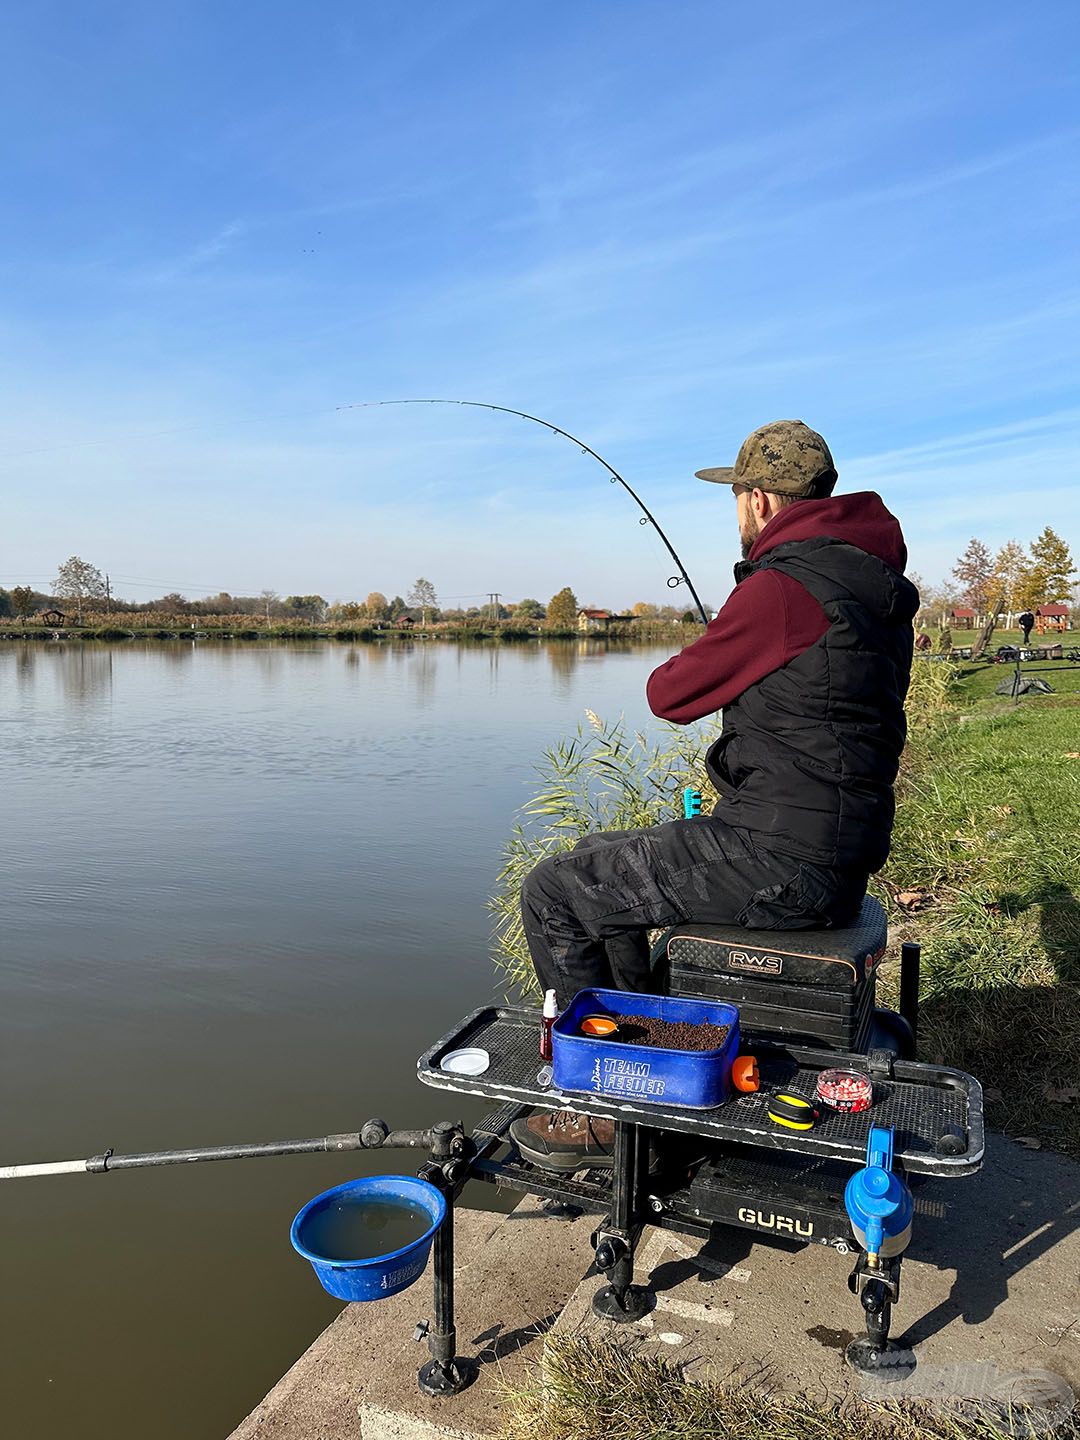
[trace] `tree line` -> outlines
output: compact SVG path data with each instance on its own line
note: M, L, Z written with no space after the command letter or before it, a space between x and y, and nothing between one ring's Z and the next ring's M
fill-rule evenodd
M266 624L295 622L374 625L395 624L403 615L420 624L468 625L496 621L566 630L575 628L581 607L573 590L565 585L546 604L529 597L505 605L496 601L464 608L440 607L436 587L428 578L418 577L405 597L372 591L363 599L329 601L319 594L281 596L272 588L247 596L227 593L193 599L175 591L144 601L125 600L113 594L107 574L78 556L72 556L60 566L49 594L25 584L0 589L0 618L28 619L53 606L73 612L80 623L87 614L152 614L167 617L261 617ZM1027 547L1011 539L994 552L981 540L973 536L945 581L934 586L911 574L921 593L924 613L946 615L955 606L966 605L982 617L994 604L1010 615L1048 603L1078 601L1073 586L1077 571L1067 543L1048 525ZM697 619L696 615L675 606L640 601L625 612L636 619L670 623Z
M454 625L481 624L492 621L532 625L543 623L552 630L575 629L580 606L574 591L567 585L554 594L546 605L531 597L503 604L496 601L464 608L440 607L436 587L428 578L419 576L404 596L372 591L364 599L329 601L319 594L281 596L272 588L247 596L224 592L195 600L175 591L143 601L124 600L113 593L107 574L79 556L72 556L60 566L48 594L23 584L0 589L0 617L27 620L53 606L72 613L80 624L87 615L156 615L173 619L207 617L261 617L266 624L295 622L371 625L395 624L403 615L423 625L438 623ZM637 602L629 613L637 618L671 622L688 618L678 607Z
M1026 547L1010 539L995 552L974 536L955 562L947 579L939 585L928 584L915 575L911 577L919 587L924 611L947 613L956 606L966 606L981 616L988 615L992 606L1009 615L1036 610L1042 605L1054 603L1078 603L1074 583L1077 571L1068 545L1050 526L1046 526L1038 537Z

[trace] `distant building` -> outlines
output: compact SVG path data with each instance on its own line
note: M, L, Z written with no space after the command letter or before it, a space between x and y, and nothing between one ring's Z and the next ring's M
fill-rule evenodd
M602 609L580 609L577 615L577 627L581 633L604 632L630 624L636 618L629 614L614 614Z
M605 630L611 618L610 612L602 609L579 609L577 616L577 626L580 632L592 632Z
M41 617L43 622L47 625L57 628L62 628L66 623L66 614L58 609L53 608L43 612Z
M1069 607L1063 604L1054 603L1040 606L1035 612L1036 618L1035 628L1040 633L1052 632L1063 633L1068 629Z
M958 628L967 629L974 628L976 616L974 610L968 607L955 607L950 612L950 624Z
M394 622L395 627L402 630L408 630L414 627L415 622L412 617L407 614L400 614Z

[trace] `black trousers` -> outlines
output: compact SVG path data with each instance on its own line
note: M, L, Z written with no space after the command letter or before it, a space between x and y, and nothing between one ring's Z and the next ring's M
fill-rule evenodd
M524 928L534 968L543 991L553 987L561 1010L580 988L597 987L647 992L652 988L647 931L687 921L738 924L753 928L805 928L844 923L858 912L868 878L768 852L760 836L727 824L714 816L671 822L642 830L603 832L585 837L571 850L545 859L525 878L521 898Z

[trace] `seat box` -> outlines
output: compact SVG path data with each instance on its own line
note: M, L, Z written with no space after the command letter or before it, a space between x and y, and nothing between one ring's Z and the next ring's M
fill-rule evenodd
M663 933L653 951L654 965L666 975L670 995L721 1000L739 1007L742 1033L788 1043L858 1051L866 1047L874 1011L877 965L887 942L886 916L880 902L867 895L856 920L848 927L811 930L752 930L741 927L685 923Z

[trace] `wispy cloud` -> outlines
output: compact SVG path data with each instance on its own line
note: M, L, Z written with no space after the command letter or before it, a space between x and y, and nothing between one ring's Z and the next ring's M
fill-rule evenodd
M191 276L209 266L236 247L248 231L248 225L240 220L231 220L220 227L209 236L169 259L152 263L149 267L136 272L137 280L146 285L169 285Z

